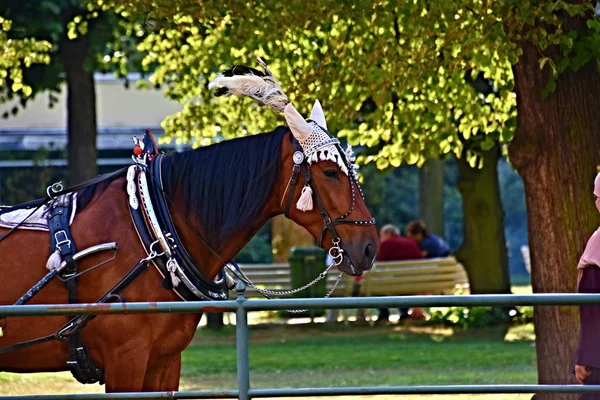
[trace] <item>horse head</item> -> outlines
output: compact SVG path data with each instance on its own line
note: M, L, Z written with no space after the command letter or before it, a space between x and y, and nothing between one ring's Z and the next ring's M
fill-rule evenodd
M215 95L222 96L238 95L252 98L279 112L283 112L293 138L282 144L282 166L279 186L274 192L280 201L278 211L305 228L317 239L317 244L326 249L339 269L351 275L358 275L372 267L378 245L377 233L374 220L367 209L355 173L352 152L342 150L339 140L328 131L323 109L317 100L314 105L309 120L304 119L291 103L281 88L279 83L263 61L258 59L265 72L245 66L234 66L221 74L209 84L209 88L216 89Z
M286 216L305 228L317 239L317 244L326 249L339 269L351 275L358 275L372 267L378 246L377 233L375 223L366 206L355 174L354 159L350 146L346 151L342 150L339 140L327 130L327 124L321 104L316 100L309 119L305 120L290 102L284 109L285 118L294 138L291 164L291 175L287 178L285 172L283 177L286 185L281 203Z

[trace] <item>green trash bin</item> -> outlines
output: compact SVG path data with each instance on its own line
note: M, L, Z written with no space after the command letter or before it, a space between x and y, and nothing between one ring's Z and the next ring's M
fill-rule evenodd
M299 288L314 280L321 273L326 269L326 254L323 249L316 247L293 247L290 251L289 259L291 280L291 284L293 289ZM326 293L326 279L322 279L310 287L293 295L297 298L323 298ZM312 317L324 315L324 310L309 310L302 313L288 313L288 316L306 317L308 316Z

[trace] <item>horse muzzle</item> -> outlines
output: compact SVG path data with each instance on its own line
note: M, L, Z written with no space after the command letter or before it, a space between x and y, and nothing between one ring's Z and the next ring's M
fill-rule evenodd
M337 266L340 271L352 276L360 276L362 273L371 269L374 263L376 254L376 246L370 241L360 246L353 245L343 246L340 256L342 256L341 262Z

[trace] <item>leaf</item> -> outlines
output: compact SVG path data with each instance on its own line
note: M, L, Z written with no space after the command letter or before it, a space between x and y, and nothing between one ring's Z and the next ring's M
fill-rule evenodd
M492 149L496 144L494 140L488 137L488 138L481 142L480 146L483 151L486 151Z
M589 19L586 21L588 28L593 30L597 32L600 32L600 22L597 17L592 19Z
M556 90L556 80L554 79L550 79L544 88L542 93L544 97L547 97L548 96Z
M29 86L24 85L23 87L22 85L22 91L24 96L27 97L31 96L32 92L32 88Z
M379 158L378 160L377 158L376 164L377 168L381 170L386 169L389 165L389 163L387 159L383 158Z

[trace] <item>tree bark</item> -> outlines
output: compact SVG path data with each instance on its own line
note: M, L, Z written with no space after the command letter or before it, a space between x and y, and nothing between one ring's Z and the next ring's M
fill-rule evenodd
M304 228L298 225L283 215L279 215L272 220L272 233L273 261L274 263L287 262L291 248L295 246L302 247L308 247L315 246L314 239Z
M598 225L598 216L594 206L592 191L596 168L599 161L600 137L598 130L600 126L600 77L594 60L575 72L570 69L560 75L555 92L544 98L542 92L546 82L546 73L539 70L540 50L530 43L522 43L523 53L515 67L515 74L518 109L517 131L510 148L511 161L523 179L526 194L533 292L538 293L576 292L577 262L591 233ZM578 334L578 317L576 307L536 307L534 315L539 383L547 384L576 383L569 371L572 367ZM571 18L563 15L564 31L575 30L581 33L587 28L583 18ZM557 394L536 395L535 399L574 399L577 395ZM552 56L558 55L556 49L550 49L547 53Z
M67 111L68 151L69 168L68 173L68 184L73 185L97 176L97 148L96 143L97 131L95 90L93 72L86 69L84 63L89 51L89 38L86 34L73 40L69 40L66 36L61 42L59 52L66 73L67 91Z
M459 171L458 188L462 196L464 220L464 240L457 254L457 258L462 262L469 276L470 290L472 294L493 294L510 293L510 282L508 268L508 260L504 227L504 214L501 201L497 168L500 152L498 146L483 153L483 165L481 169L472 168L466 160L462 159L457 160Z
M444 160L438 159L430 159L419 169L419 211L420 219L424 220L427 226L429 231L444 237L444 198L443 194L444 188Z

